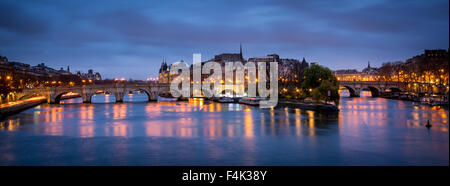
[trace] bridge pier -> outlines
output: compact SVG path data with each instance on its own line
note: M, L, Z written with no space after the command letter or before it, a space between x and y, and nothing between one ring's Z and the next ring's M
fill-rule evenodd
M149 102L153 102L158 100L158 93L153 92L149 94L148 95L148 100Z
M50 102L48 103L53 104L59 104L61 102L54 100L50 100Z
M92 95L84 93L85 94L82 94L83 103L91 103Z
M124 92L123 91L119 91L114 93L115 97L117 103L122 103L123 101L124 96Z

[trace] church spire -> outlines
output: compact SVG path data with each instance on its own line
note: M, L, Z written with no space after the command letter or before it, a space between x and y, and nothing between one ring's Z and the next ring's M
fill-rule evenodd
M370 61L368 61L368 69L372 68L370 66Z
M240 58L243 59L242 50L242 44L240 42Z

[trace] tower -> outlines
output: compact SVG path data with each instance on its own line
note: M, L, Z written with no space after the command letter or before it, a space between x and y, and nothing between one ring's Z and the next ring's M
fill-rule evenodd
M166 60L164 58L161 64L161 66L159 70L159 73L165 72L167 68Z
M240 58L243 59L242 50L242 44L240 42Z

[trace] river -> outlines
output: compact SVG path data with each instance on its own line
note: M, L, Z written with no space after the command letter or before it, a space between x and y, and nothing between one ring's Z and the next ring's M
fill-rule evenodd
M237 104L223 104L196 99L185 102L144 102L147 97L141 93L125 96L126 103L112 104L114 97L107 95L98 95L92 98L93 104L82 104L80 98L65 100L59 105L42 104L0 121L0 165L444 165L449 166L449 140L448 109L420 105L412 102L363 96L359 98L341 97L339 107L341 111L336 114L315 112L291 108L262 109L255 107ZM432 125L429 130L425 126L428 119Z

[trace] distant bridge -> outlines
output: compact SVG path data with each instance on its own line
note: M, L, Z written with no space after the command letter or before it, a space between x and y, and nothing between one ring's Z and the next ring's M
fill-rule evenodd
M63 95L67 93L75 93L81 96L84 103L91 103L92 96L93 96L99 92L103 92L112 94L116 97L116 102L123 102L124 95L132 91L143 91L148 97L148 101L156 101L159 95L170 95L170 88L168 84L159 84L155 82L147 83L117 82L119 83L99 84L89 84L78 86L66 86L46 87L42 87L30 89L25 89L21 92L16 94L17 98L21 98L26 96L37 95L45 96L48 103L59 103ZM344 87L349 90L351 97L359 97L362 90L370 91L373 97L376 97L384 95L388 89L392 92L404 92L408 90L408 83L402 82L365 81L339 81L340 87Z
M384 96L387 92L388 89L391 92L408 92L413 90L411 89L415 89L420 92L425 93L430 93L435 92L430 88L436 88L436 91L448 93L448 88L444 85L440 84L436 84L421 82L407 82L385 81L339 81L340 87L344 87L348 89L351 97L359 97L361 91L365 90L370 91L373 97ZM431 89L422 89L428 87Z
M166 95L169 93L169 86L165 84L151 83L137 83L119 82L121 83L99 84L90 84L79 86L68 86L46 87L37 88L29 89L25 89L21 92L17 94L18 99L25 96L36 95L46 96L48 103L59 103L63 95L67 93L75 93L79 94L82 98L84 103L91 103L92 96L99 92L104 92L109 93L114 95L116 99L116 102L123 102L124 95L131 91L142 91L146 93L148 97L148 101L153 101L157 100L158 96L163 94Z
M377 97L382 95L385 94L387 89L391 90L393 92L403 92L407 90L408 88L408 83L400 82L392 82L372 81L340 81L339 83L341 87L344 87L348 89L351 97L359 97L361 92L361 91L366 90L370 91L373 97Z

